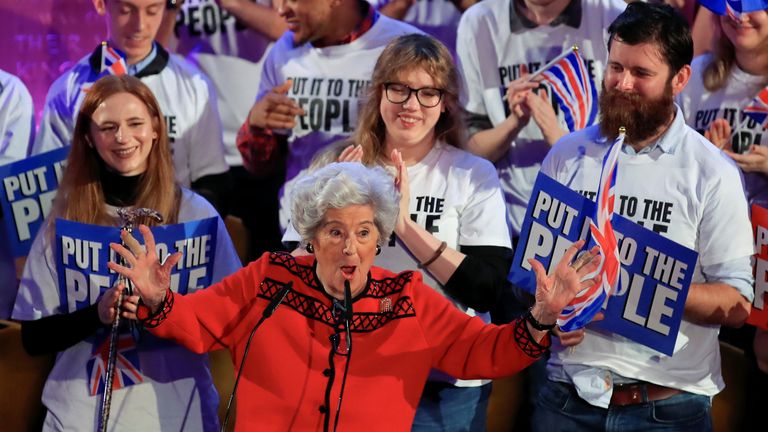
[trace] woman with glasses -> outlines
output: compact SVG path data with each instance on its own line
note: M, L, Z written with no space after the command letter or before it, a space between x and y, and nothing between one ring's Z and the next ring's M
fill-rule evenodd
M369 168L355 162L331 163L299 181L293 191L293 223L310 255L296 257L286 253L267 254L219 283L188 296L174 294L169 288L169 271L181 257L177 253L161 264L155 252L153 235L144 225L139 227L147 249L127 233L122 237L128 247L113 244L111 248L127 260L128 268L111 263L109 268L130 279L143 302L136 313L153 334L171 339L198 353L226 347L232 354L236 369L244 371L237 392L236 430L303 430L402 431L410 429L422 389L431 368L436 368L461 378L489 378L514 374L543 354L550 343L546 328L551 328L563 307L582 289L598 281L582 279L597 268L596 248L569 265L583 242L574 244L549 276L538 262L530 260L537 279L536 303L525 317L503 326L489 325L458 310L452 303L422 282L421 273L410 271L394 273L373 264L399 220L399 195L391 176L379 167ZM273 312L277 299L283 297L282 306L252 334L260 318Z
M414 34L397 38L383 51L374 69L368 101L361 112L354 140L363 150L363 163L395 165L408 181L401 185L401 209L393 237L384 244L378 262L395 272L418 267L422 270L425 283L444 295L458 308L470 315L478 315L486 322L490 321L488 311L497 300L511 264L511 244L504 203L496 170L491 163L460 148L466 137L459 100L459 76L449 51L438 41L428 36ZM478 380L463 381L436 370L430 374L413 425L413 430L484 430L491 382Z

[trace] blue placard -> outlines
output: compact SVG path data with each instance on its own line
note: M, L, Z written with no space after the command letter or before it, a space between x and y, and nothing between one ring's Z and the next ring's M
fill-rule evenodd
M685 303L698 256L696 252L678 244L615 213L612 221L618 242L621 261L620 288L604 305L604 320L592 323L588 326L619 334L667 355L672 355L677 337ZM578 240L588 238L590 215L594 214L595 203L545 175L539 173L526 213L509 278L510 282L531 293L535 292L535 276L528 263L528 258L536 258L550 272L569 247Z
M27 255L36 234L49 212L59 185L64 169L64 165L70 148L68 146L31 157L12 163L0 166L0 184L2 188L0 199L0 207L2 211L2 221L11 254L15 258Z
M109 270L106 265L108 261L118 261L118 256L108 248L110 243L120 241L119 228L92 225L56 219L56 263L58 272L61 307L63 311L72 312L95 303L101 294L114 284L117 274ZM217 238L217 218L210 218L181 224L152 227L151 230L155 238L157 252L161 261L172 252L180 251L184 254L178 264L171 271L171 289L175 292L186 294L211 285ZM137 229L133 234L143 245L143 239Z

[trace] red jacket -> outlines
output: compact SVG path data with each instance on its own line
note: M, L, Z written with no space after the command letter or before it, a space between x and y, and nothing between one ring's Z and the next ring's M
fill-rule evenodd
M332 429L346 357L333 353L334 374L330 373L331 337L340 327L340 317L334 317L332 298L325 293L315 273L313 256L295 257L280 252L264 256L217 284L188 296L175 295L166 305L167 315L152 332L161 337L170 338L196 352L206 352L224 347L231 351L237 372L249 333L272 298L289 281L293 281L293 289L278 309L254 335L238 389L236 426L238 430L322 430L325 414L329 413ZM367 287L353 300L352 353L339 423L339 430L392 431L409 430L429 371L434 367L460 379L493 378L511 375L531 364L543 351L530 342L523 322L517 321L505 326L486 325L480 319L467 316L441 295L423 283L419 273L409 271L398 274L373 266ZM332 386L326 400L326 386Z

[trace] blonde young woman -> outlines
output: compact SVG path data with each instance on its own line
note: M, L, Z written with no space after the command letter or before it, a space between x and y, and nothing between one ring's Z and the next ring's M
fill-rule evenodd
M35 239L26 263L12 317L22 321L22 339L25 349L31 354L57 353L56 362L45 384L42 400L48 411L43 430L94 430L98 422L103 380L100 367L105 338L117 312L118 289L112 288L80 303L69 301L66 290L59 286L54 246L55 222L57 218L89 224L114 226L119 224L116 211L120 207L144 207L157 210L169 224L219 216L206 199L176 184L164 119L153 93L137 78L125 75L103 77L91 87L84 100L76 122L71 150L52 212ZM146 334L137 339L128 332L120 338L120 368L129 374L114 388L108 430L171 430L218 431L217 410L219 398L213 385L206 357ZM217 281L238 269L240 264L223 224L219 219L212 280ZM121 306L129 318L135 312L138 296L131 296ZM156 226L155 220L148 218L137 222Z
M750 202L768 206L768 133L762 124L746 115L744 110L758 93L768 85L768 1L763 0L759 10L739 11L739 16L725 14L725 0L713 1L702 1L703 5L720 14L719 25L723 35L715 52L697 57L693 60L691 80L678 99L688 125L702 133L736 162L745 174L747 195ZM742 3L732 3L737 10Z
M384 51L375 66L368 100L361 112L354 140L363 149L363 163L394 165L400 180L401 208L394 234L385 245L378 260L385 267L396 270L418 267L423 271L426 283L449 299L461 310L488 320L487 312L497 299L504 284L511 261L511 244L503 199L496 171L492 164L461 149L466 136L459 100L458 73L449 51L436 39L423 35L407 35L394 40ZM413 430L484 430L490 385L487 381L461 381L434 370L425 387L413 424Z

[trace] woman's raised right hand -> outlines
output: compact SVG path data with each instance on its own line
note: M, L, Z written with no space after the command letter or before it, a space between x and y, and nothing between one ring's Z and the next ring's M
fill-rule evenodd
M107 263L110 269L131 280L135 291L141 298L144 304L154 313L161 305L170 286L170 271L178 262L182 256L181 252L177 252L171 255L161 264L157 255L154 237L148 227L140 224L139 229L145 241L146 251L131 234L126 231L121 231L121 239L128 248L116 243L111 243L110 248L124 258L128 266L123 266L113 262Z

